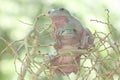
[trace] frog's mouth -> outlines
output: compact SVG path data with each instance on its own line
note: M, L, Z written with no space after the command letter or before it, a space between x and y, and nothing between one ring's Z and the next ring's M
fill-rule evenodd
M64 26L68 21L68 20L66 16L53 16L51 17L52 21L52 22L55 26L55 27L59 28L57 27L61 27Z

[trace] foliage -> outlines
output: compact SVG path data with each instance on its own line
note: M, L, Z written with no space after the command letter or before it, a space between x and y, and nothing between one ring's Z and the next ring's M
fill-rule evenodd
M116 28L116 27L112 25L113 23L117 22L117 17L113 16L110 17L108 9L107 12L107 20L108 21L104 22L104 16L100 18L103 21L96 19L90 18L92 22L96 22L94 24L99 23L97 24L102 24L102 26L107 25L107 28L108 32L99 31L102 29L100 28L94 30L96 30L93 35L94 35L95 39L95 45L92 49L88 50L83 50L73 51L75 50L67 51L63 51L61 55L67 55L75 53L78 54L83 54L80 58L80 65L78 66L80 70L77 74L73 74L61 76L56 75L54 71L56 69L53 67L51 67L50 63L50 59L48 53L53 53L54 51L53 45L55 42L50 36L50 34L52 30L48 16L44 15L38 15L40 14L48 11L48 9L53 7L55 8L63 6L70 9L72 13L78 16L78 17L82 15L81 21L85 20L87 22L83 22L84 24L92 26L84 19L88 19L90 15L89 13L94 12L92 13L97 19L100 15L101 16L103 8L100 8L100 4L106 8L105 5L107 4L102 4L102 3L98 1L98 5L95 5L97 1L91 2L82 2L82 4L80 4L79 0L73 1L68 1L66 0L65 2L55 1L54 3L47 0L43 1L42 0L38 1L28 0L16 0L9 1L11 0L6 0L0 5L5 5L0 10L6 12L4 13L0 13L2 17L1 18L2 23L0 23L0 37L0 50L0 59L9 61L10 59L14 60L14 64L17 75L15 75L18 80L23 80L21 79L30 80L55 80L57 79L62 80L66 79L71 80L111 80L120 79L120 69L119 71L120 63L120 49L119 36L119 32ZM0 69L0 77L4 80L5 80L5 78L2 69L5 69L1 66L6 66L4 65L10 62L2 61L0 64L1 68ZM98 11L98 7L99 9L99 14L93 14ZM116 18L110 22L111 17L112 17ZM94 7L90 7L90 5L93 5L94 3ZM113 15L114 15L114 12L110 14ZM26 36L24 35L28 32ZM15 57L12 57L11 59L11 55ZM81 14L76 14L76 13L80 13ZM8 72L10 73L9 76L12 72ZM75 5L71 4L76 4L76 7ZM87 6L87 10L85 6ZM10 55L7 53L11 53Z

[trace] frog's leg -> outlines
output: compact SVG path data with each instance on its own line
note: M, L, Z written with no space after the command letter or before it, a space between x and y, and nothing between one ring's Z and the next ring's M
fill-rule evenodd
M83 49L87 49L89 47L89 43L88 42L89 36L84 36L81 41L81 43L80 47Z
M81 39L81 43L80 48L83 49L88 49L89 47L94 45L94 38L90 31L86 28L85 30L84 28Z
M83 49L87 49L89 46L89 37L91 36L89 36L87 31L85 29L82 34L81 41L81 43L80 48Z
M63 29L61 28L59 28L59 29L55 31L56 41L55 46L54 44L54 48L56 49L57 53L58 51L62 46L61 38L62 38Z

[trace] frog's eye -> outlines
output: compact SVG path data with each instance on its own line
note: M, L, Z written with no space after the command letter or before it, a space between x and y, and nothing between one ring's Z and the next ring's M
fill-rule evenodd
M52 11L48 11L48 14L52 13L50 12Z
M52 9L48 11L48 15L49 14L55 11L55 9Z
M60 11L64 11L66 9L63 8L59 8Z

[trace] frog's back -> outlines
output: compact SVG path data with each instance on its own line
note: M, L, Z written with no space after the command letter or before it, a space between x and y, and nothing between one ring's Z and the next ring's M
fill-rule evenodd
M83 29L84 28L80 21L79 20L79 19L73 16L71 16L70 21L73 25L74 24L75 27L78 27L78 25L80 29Z

